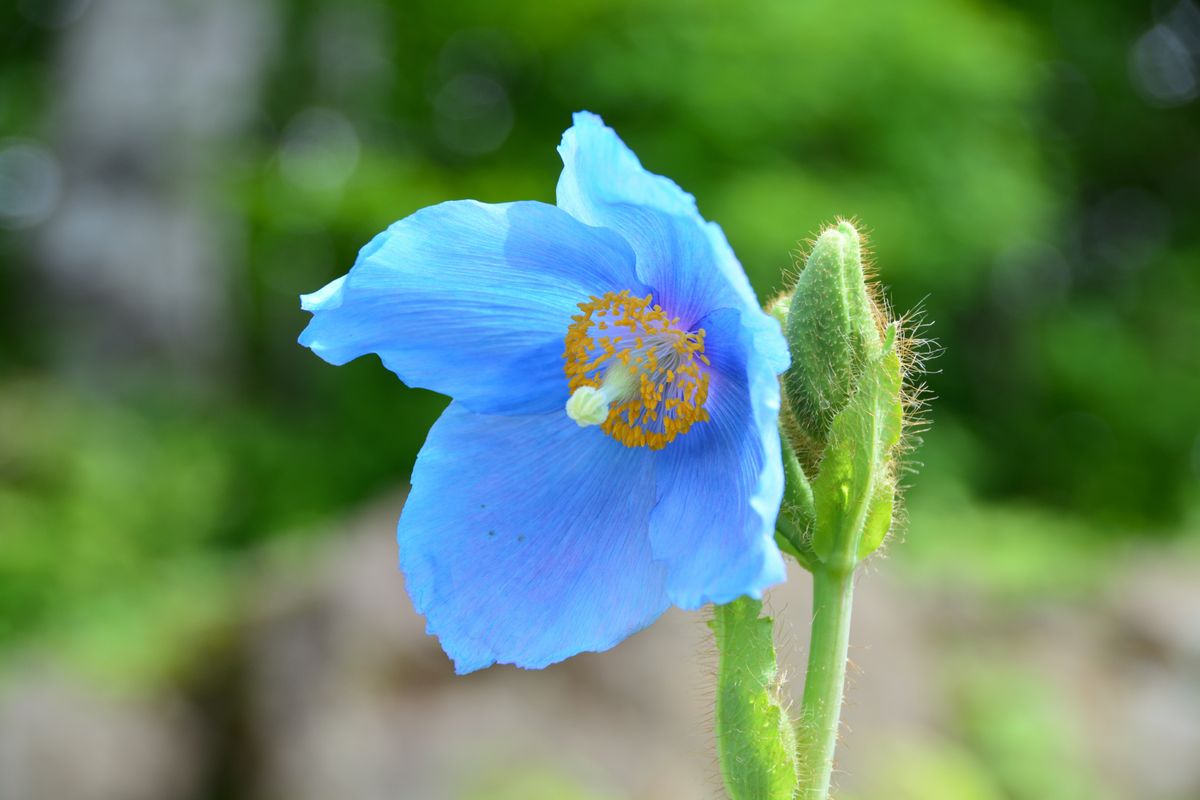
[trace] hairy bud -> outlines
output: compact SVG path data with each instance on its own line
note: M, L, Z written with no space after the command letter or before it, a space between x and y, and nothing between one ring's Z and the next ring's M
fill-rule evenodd
M873 304L865 282L859 233L850 222L842 221L821 233L807 260L788 305L786 332L793 364L784 376L784 387L795 421L806 436L821 445L826 441L833 421L853 394L864 365L880 356L883 344Z

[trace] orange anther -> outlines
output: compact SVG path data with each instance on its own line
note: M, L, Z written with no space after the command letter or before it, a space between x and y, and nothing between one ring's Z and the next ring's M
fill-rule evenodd
M704 353L705 331L682 331L679 317L669 318L660 305L652 304L652 296L636 297L627 289L579 303L581 314L573 316L564 341L564 369L571 392L582 386L601 387L614 368L628 371L625 380L634 380L627 396L614 403L612 411L600 429L626 446L662 449L678 436L684 434L696 423L709 419L704 405L707 398L708 374L701 372L698 362L710 364ZM609 331L611 335L597 336L599 331Z

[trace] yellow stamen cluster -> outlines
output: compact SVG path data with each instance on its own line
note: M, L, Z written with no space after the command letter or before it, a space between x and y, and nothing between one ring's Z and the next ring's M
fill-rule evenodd
M651 296L634 297L629 290L610 292L578 305L582 313L573 317L565 341L565 370L571 392L588 385L604 392L612 405L600 429L628 447L662 448L696 424L709 419L705 406L709 388L709 375L697 363L710 364L704 353L705 331L688 332L681 329L679 318L670 319L659 305L653 304Z

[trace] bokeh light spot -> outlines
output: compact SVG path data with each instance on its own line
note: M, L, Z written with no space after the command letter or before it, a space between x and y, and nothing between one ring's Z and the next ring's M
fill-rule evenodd
M285 178L297 186L313 192L326 194L338 192L353 173L358 163L360 152L360 141L354 126L345 116L333 110L322 108L310 108L299 113L288 123L279 155L280 168Z

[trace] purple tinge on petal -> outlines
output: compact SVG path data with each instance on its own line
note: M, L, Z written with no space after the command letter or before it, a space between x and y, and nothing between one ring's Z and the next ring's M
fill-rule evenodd
M653 470L648 450L625 448L595 428L581 429L562 413L531 416L485 416L471 413L454 402L433 427L416 465L412 489L399 525L400 560L414 604L462 674L498 662L539 669L583 651L605 650L656 619L667 607L664 566L654 560L647 534L648 519L654 500Z
M302 299L313 318L299 340L335 365L372 352L408 383L454 396L455 400L431 430L413 473L413 487L399 525L400 559L414 603L461 673L503 662L536 669L586 650L605 650L656 619L671 602L686 608L752 595L783 578L783 562L772 536L783 484L776 419L779 408L778 372L787 367L787 350L777 323L759 309L752 290L718 226L701 219L692 198L669 180L646 172L629 149L595 115L579 114L560 147L565 166L558 188L559 208L532 202L493 206L467 201L429 207L393 225L364 248L350 273ZM713 380L707 420L658 451L624 446L597 428L579 428L562 410L568 393L561 356L564 336L582 300L620 290L649 294L690 330L704 327Z
M302 306L314 315L299 341L332 364L341 364L368 353L378 353L385 365L410 385L449 394L477 412L526 413L561 408L567 397L561 358L563 340L579 302L606 291L640 287L634 271L634 255L623 239L608 231L586 226L554 206L531 202L494 205L461 200L424 209L396 223L363 248L350 273L302 299Z
M728 307L763 315L747 278L719 226L702 219L693 196L680 189L672 180L646 171L634 154L599 117L585 111L574 115L574 126L566 131L558 149L565 165L557 185L557 205L587 224L609 227L627 239L637 254L637 267L640 280L654 289L662 305L689 325L715 310ZM780 336L777 348L786 352Z
M654 553L669 566L668 591L674 603L691 609L708 601L725 602L743 594L759 596L765 587L784 579L783 560L774 542L774 525L782 495L783 481L777 418L779 409L778 374L788 367L789 356L778 322L763 312L720 227L701 218L693 198L668 179L646 171L629 148L596 115L580 113L558 147L565 165L558 184L558 205L588 224L609 226L628 240L636 254L638 274L671 316L680 316L684 325L706 329L706 354L712 362L713 386L707 406L712 418L669 445L656 460L658 503L650 520Z
M707 602L726 603L741 595L760 597L764 589L785 579L784 563L774 540L774 528L783 490L779 437L775 422L779 407L779 384L774 374L749 347L753 336L741 326L738 312L726 308L703 321L720 345L712 349L712 386L708 405L711 421L698 426L663 451L655 462L658 502L651 517L651 540L655 555L669 566L667 590L673 604L686 608L695 608Z

